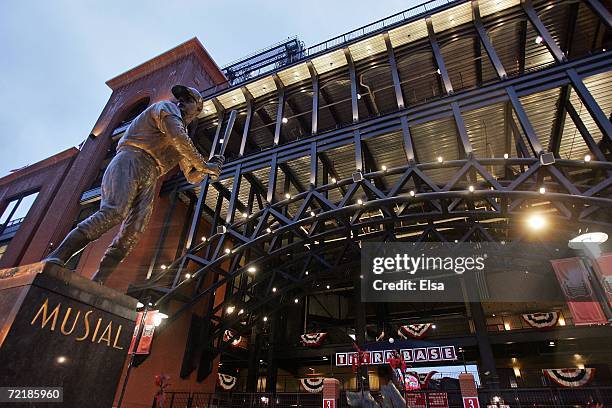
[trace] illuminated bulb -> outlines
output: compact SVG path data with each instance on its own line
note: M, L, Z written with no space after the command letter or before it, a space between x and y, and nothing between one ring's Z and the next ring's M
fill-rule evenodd
M474 192L474 186L470 185L468 188L468 189L470 192Z
M291 197L292 196L288 193L286 193L285 196L286 199L290 199Z
M64 356L61 356L57 357L57 362L60 364L62 364L66 362L66 357Z
M234 306L228 306L226 310L227 314L232 314L234 312L235 308Z
M546 191L545 186L544 188L543 186L539 188L539 192L540 194L544 194Z
M441 74L441 73L440 69L437 69L436 73L437 71L437 74Z
M275 288L274 286L272 289L272 292L276 292L277 290L276 286Z
M584 156L584 160L585 162L589 162L591 160L591 156L588 154Z
M288 119L285 117L282 118L282 123L284 124L288 123Z
M432 329L436 329L437 326L434 324L430 327L432 327Z
M528 223L531 228L535 230L539 230L543 228L545 226L546 222L543 216L539 214L532 214L528 219Z
M207 238L204 236L202 236L201 239L202 242L205 242Z
M263 319L264 322L267 322L268 321L268 317L266 316L264 316Z
M246 219L247 217L248 219L248 213L244 212L246 213L242 213L242 217Z
M222 139L219 139L219 144L223 144L224 143L224 139L220 138Z
M271 233L271 229L269 228L266 229L267 233Z
M509 156L508 153L504 153L504 157L503 155L504 159L508 159Z
M295 298L294 301L294 303L297 303L295 304L299 303L299 299L297 298Z
M252 266L250 267L246 270L250 273L254 273L256 272L256 268Z
M225 248L224 252L227 254L228 254L232 251L228 248Z
M387 169L388 168L384 165L381 167L382 171L386 171Z
M140 302L137 303L137 308L143 308L144 306L144 304Z
M521 373L519 367L513 367L513 370L516 377L520 377L521 375Z
M363 200L362 199L358 199L357 202L357 204L362 205L363 204Z
M240 309L238 313L238 315L240 315L244 313L244 309Z
M163 264L161 266L162 271L163 270L167 269L167 266Z
M333 178L332 176L331 181L332 183L336 183L337 182L336 178Z
M559 325L561 326L565 326L566 324L565 320L563 316L560 316L558 320Z
M504 329L507 330L511 330L511 328L509 324L510 323L505 322L504 325Z
M357 95L357 99L360 100L362 96L360 96L362 95L358 93Z
M311 217L315 217L316 215L314 211L311 211L310 213Z
M305 273L306 276L310 274L309 273L307 270Z
M187 273L186 272L185 277L186 279L190 279L191 278L191 274Z
M443 158L442 156L438 156L437 159L437 161L441 163L442 161L443 163Z
M409 193L411 197L414 197L415 195L415 191L413 190L412 189Z
M543 42L543 38L542 37L538 35L535 39L535 43L537 44L541 44Z
M577 368L582 370L586 369L585 368L584 364L577 364Z
M326 288L329 289L330 289L330 285L327 285Z

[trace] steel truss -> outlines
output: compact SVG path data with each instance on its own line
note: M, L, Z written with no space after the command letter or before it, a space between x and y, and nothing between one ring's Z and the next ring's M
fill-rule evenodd
M226 114L218 102L218 120L210 155L226 148L231 134L241 137L238 157L227 164L218 183L205 178L196 193L181 177L166 183L162 191L171 193L175 204L177 194L192 194L193 220L180 247L187 250L146 284L149 289L172 277L155 307L167 308L171 300L180 302L170 322L202 300L205 305L202 344L210 360L232 344L222 339L227 328L239 335L249 332L261 319L314 290L313 283L320 278L352 283L360 241L374 239L382 241L413 240L459 241L521 239L522 218L536 210L562 226L611 226L612 184L610 155L612 125L581 79L612 69L612 51L604 52L568 62L527 0L521 8L545 42L556 64L509 79L486 33L479 15L478 2L473 1L474 27L499 80L472 90L454 92L430 21L428 36L441 77L444 97L418 106L405 108L394 53L387 35L385 40L398 111L367 120L359 119L357 80L349 49L345 49L351 85L352 123L343 128L318 134L319 77L311 63L308 67L312 77L313 109L309 138L284 144L280 127L286 93L277 76L279 106L272 135L275 144L265 151L246 155L244 150L249 143L249 125L255 113L253 97L244 89L247 113L244 129L233 129L235 113L226 126L223 146L220 142ZM548 146L557 160L546 166L544 142L539 140L519 97L560 87L561 92L558 114L564 120L566 110L592 155L593 161L559 160L559 139L564 124L558 118ZM507 108L506 146L516 145L516 154L506 157L476 157L463 118L463 112L503 102ZM431 162L420 162L410 126L449 117L456 128L460 159ZM401 135L405 164L384 170L379 167L365 142L374 143L393 132ZM340 179L326 152L347 145L354 149L354 175ZM604 137L598 144L569 100L569 90L575 91ZM309 157L309 184L300 183L289 164L290 160ZM252 173L270 167L267 188ZM607 17L596 0L588 2L609 27ZM215 305L215 291L225 287L224 301ZM433 175L438 170L452 174L442 182ZM249 185L246 202L240 198L241 184ZM210 230L203 234L203 218L210 218ZM215 205L207 206L207 198L217 196ZM280 189L276 180L283 174L285 182ZM222 182L231 179L234 183L227 189ZM233 313L227 313L227 305L235 307ZM157 254L150 265L153 273ZM167 224L161 234L162 241L167 231ZM298 191L284 199L289 190ZM172 216L172 206L165 220ZM258 272L249 274L251 266ZM186 271L192 276L184 280Z

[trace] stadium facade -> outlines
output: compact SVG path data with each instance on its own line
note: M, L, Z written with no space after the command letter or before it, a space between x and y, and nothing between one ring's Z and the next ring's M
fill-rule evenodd
M433 1L426 3L308 48L294 37L220 69L197 39L192 39L106 82L113 92L88 138L80 145L0 178L0 268L41 261L73 226L99 208L101 175L115 153L115 146L132 119L152 103L170 98L170 87L177 83L197 87L205 98L204 110L188 133L206 158L222 151L227 159L220 179L192 186L175 170L160 181L153 216L143 239L106 285L138 298L170 316L156 331L150 355L137 356L124 399L126 406L150 406L156 390L153 378L162 372L170 376L172 407L201 405L234 399L233 406L277 402L277 406L321 406L320 393L305 394L303 378L336 377L344 390L354 390L365 381L373 392L380 388L379 372L373 363L356 376L352 367L353 343L372 353L404 348L415 352L409 365L418 373L439 372L438 377L456 378L459 371L473 372L479 384L482 405L495 393L514 403L537 403L560 407L563 401L612 400L610 286L606 286L606 250L597 260L582 262L592 285L589 302L553 301L505 302L487 301L487 278L466 282L463 302L362 302L360 260L363 242L528 243L565 242L584 232L610 232L612 200L612 45L610 4L604 0L564 1L499 0ZM78 274L91 278L114 233L113 229L70 261ZM545 370L578 368L590 382L563 389ZM515 269L509 280L529 287L537 273ZM532 214L537 214L544 228L530 228ZM559 281L550 278L545 285L564 293ZM417 360L416 349L426 349L425 359Z

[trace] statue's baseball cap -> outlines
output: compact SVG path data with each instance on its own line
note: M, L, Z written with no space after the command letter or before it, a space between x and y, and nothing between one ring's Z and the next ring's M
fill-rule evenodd
M186 97L190 97L196 101L201 108L204 101L199 91L195 88L189 87L182 85L174 85L171 89L172 94L178 99Z

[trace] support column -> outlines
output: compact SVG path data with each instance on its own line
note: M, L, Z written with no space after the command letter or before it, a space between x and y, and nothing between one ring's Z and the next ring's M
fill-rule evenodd
M444 87L447 94L452 94L453 92L452 84L447 70L443 59L439 45L436 38L431 18L427 18L426 20L430 44L432 48L434 55L437 67L441 76Z
M403 109L405 106L405 104L401 87L400 79L393 47L392 46L388 32L383 34L385 42L391 71L395 94L398 109Z
M473 0L472 2L473 22L477 32L479 38L484 47L489 58L492 64L495 69L499 79L503 80L507 78L506 72L487 34L482 22L479 9L479 5L478 0Z
M478 291L477 281L473 274L465 275L464 283L466 299L466 304L474 324L475 334L478 346L481 362L481 373L489 372L489 375L481 379L486 380L486 385L491 388L499 388L499 378L497 374L495 361L493 351L489 340L486 323L486 320Z
M406 116L401 116L400 120L402 131L403 141L405 154L407 159L409 163L415 162L415 155L414 146L411 134L409 128L408 121Z
M352 115L352 119L353 123L359 122L358 97L358 92L357 77L354 62L350 53L350 51L347 47L346 49L344 49L345 56L347 60L348 66L351 85L351 97Z
M244 125L240 147L239 153L239 157L242 157L244 155L248 136L252 119L254 106L253 98L252 96L246 87L241 87L246 100L247 108L247 114Z
M306 62L307 66L311 75L313 92L312 102L311 125L311 134L313 135L318 132L318 121L319 99L319 81L318 74L311 60Z
M353 272L353 298L355 318L355 331L356 343L361 349L367 341L366 332L366 323L367 325L365 305L361 300L361 286L362 280L360 277L360 271L358 270ZM358 373L361 378L361 383L364 389L369 389L369 383L367 366L362 366ZM359 383L358 381L357 387L359 387Z
M284 116L285 94L285 89L284 85L278 76L279 75L274 74L273 77L277 88L278 96L278 107L277 111L275 127L274 136L274 140L273 145L276 146L279 144L280 140L281 130L282 124L282 120Z

